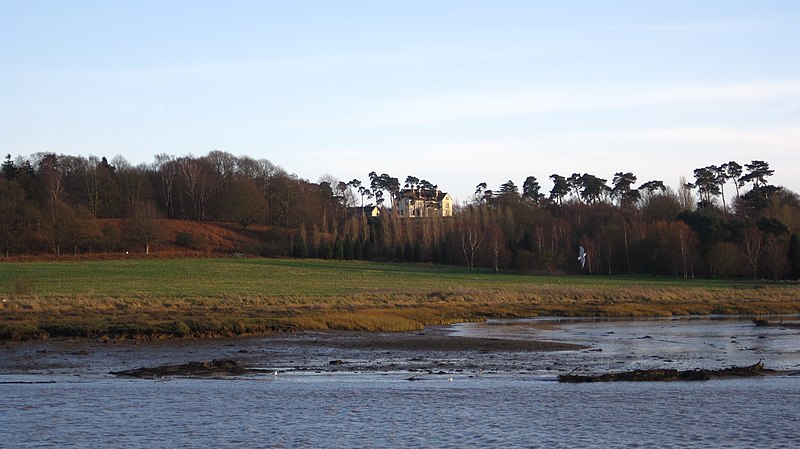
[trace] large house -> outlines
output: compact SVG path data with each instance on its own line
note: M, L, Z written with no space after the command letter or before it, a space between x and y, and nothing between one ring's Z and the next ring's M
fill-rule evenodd
M395 200L394 211L401 217L448 217L453 215L453 201L449 193L439 191L439 188L429 189L405 189L399 192Z

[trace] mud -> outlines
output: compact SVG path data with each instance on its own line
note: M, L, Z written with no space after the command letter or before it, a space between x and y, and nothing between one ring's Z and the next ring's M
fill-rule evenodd
M528 358L525 354L580 350L585 346L545 341L463 337L452 336L443 328L431 328L422 333L307 332L266 337L227 339L136 341L115 341L84 339L54 339L46 341L4 342L0 345L0 374L53 374L106 376L110 373L135 377L198 376L210 377L251 373L400 371L421 372L498 370L509 364L506 360Z
M765 369L763 363L759 362L753 365L744 367L733 367L717 369L700 369L686 370L664 369L637 370L615 373L607 373L595 375L573 375L569 374L557 376L560 383L612 382L628 381L643 382L684 381L702 381L714 378L718 379L763 376L775 372L771 370Z
M241 375L248 373L249 370L234 360L215 360L207 362L193 362L175 365L167 365L155 367L147 367L117 371L109 373L120 377L147 378L174 377L221 377Z

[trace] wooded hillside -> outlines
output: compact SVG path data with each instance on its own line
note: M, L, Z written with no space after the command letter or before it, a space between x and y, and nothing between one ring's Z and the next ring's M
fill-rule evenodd
M675 191L656 179L636 186L637 177L629 172L615 173L611 182L591 174L549 175L554 187L546 195L533 175L522 181L522 192L511 179L495 190L479 181L473 199L457 208L453 217L402 219L391 211L392 200L402 188L398 177L371 172L366 183L356 179L344 183L329 176L315 183L290 174L270 162L216 151L202 157L157 155L153 163L133 166L124 160L39 153L28 157L5 157L0 182L0 249L5 257L140 253L181 254L230 254L403 261L466 265L469 269L514 270L522 272L606 274L643 273L681 277L746 277L796 280L800 275L800 200L795 193L768 183L773 171L764 160L742 166L735 162L695 169L693 182L682 182ZM381 216L367 218L354 207L374 203L384 208ZM403 188L439 187L409 175ZM583 265L577 260L579 246L588 254Z

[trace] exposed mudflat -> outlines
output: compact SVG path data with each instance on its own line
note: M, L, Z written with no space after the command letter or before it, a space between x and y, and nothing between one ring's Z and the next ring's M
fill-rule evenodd
M132 341L102 341L87 339L54 339L46 341L6 342L0 344L0 374L54 374L99 375L143 368L162 368L163 373L152 374L169 375L165 367L220 360L233 360L251 372L284 372L399 371L466 370L501 369L502 364L487 366L483 361L501 354L514 358L526 353L581 350L585 346L545 341L453 336L444 328L432 328L423 332L399 333L311 332L239 339Z
M556 379L560 374L589 375L640 370L717 370L737 366L749 366L760 361L769 369L793 375L800 373L800 352L796 345L799 330L780 327L758 327L749 319L684 319L609 321L548 319L497 321L428 328L422 332L392 333L340 332L303 332L251 338L141 341L108 341L85 339L53 339L46 341L0 342L0 374L107 376L111 373L129 370L160 368L164 371L153 376L192 376L191 371L169 370L179 366L223 360L235 362L243 371L208 370L211 374L196 373L201 376L243 376L342 373L393 373L412 376L448 375L522 375Z

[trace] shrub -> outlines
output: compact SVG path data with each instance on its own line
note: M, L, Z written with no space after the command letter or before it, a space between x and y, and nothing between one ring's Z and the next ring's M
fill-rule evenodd
M190 249L197 250L201 250L207 248L207 240L205 236L198 236L188 232L183 231L176 234L175 243L179 246Z
M117 226L107 225L102 228L98 244L101 250L107 253L110 252L116 251L119 247L121 236L121 231Z
M173 325L173 332L175 336L180 337L185 337L191 335L191 329L187 324L182 321L175 321Z

